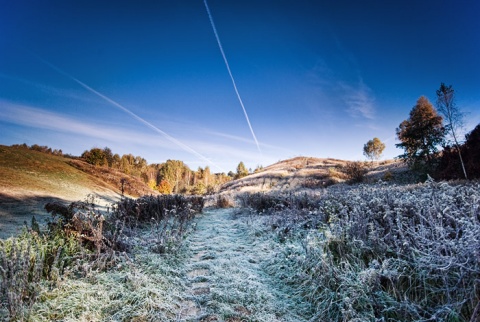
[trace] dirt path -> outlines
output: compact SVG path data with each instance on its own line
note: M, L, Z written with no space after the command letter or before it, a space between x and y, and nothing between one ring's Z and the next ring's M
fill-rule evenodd
M234 209L207 210L196 221L196 230L189 236L187 241L191 252L191 258L187 266L187 284L189 288L177 317L179 321L306 321L298 314L304 306L295 297L285 293L262 269L262 264L275 255L275 245L270 239L257 237L252 233L251 224L246 216L236 216Z

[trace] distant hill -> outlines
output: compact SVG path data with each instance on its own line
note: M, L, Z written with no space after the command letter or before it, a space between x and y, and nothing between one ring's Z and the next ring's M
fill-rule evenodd
M229 182L223 185L220 189L220 193L229 193L271 191L290 191L295 192L314 189L323 188L333 184L342 183L347 181L348 177L343 170L349 161L327 158L298 157L281 161L264 168L260 171L240 179ZM365 181L370 182L376 181L380 179L387 180L403 180L405 173L408 170L402 162L393 160L388 160L372 163L365 163L366 170Z
M8 236L15 233L17 227L21 226L24 221L30 221L33 214L39 219L47 217L47 213L43 209L45 203L53 201L60 201L66 204L74 201L83 200L89 195L95 195L99 206L108 206L121 197L120 179L124 178L128 181L124 186L126 195L134 197L146 194L156 194L139 179L122 173L116 170L93 166L78 159L73 159L32 150L19 146L12 147L0 145L0 238Z

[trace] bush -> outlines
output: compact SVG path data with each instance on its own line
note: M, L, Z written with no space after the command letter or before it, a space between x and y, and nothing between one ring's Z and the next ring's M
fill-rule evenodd
M350 182L353 183L360 183L364 181L364 178L367 172L368 172L367 167L365 163L358 161L354 161L356 162L349 162L344 166L342 170L345 174Z
M232 201L226 196L222 195L218 195L216 204L217 208L230 208L234 206Z
M129 229L140 227L150 227L155 237L152 243L152 249L160 253L178 249L180 246L189 223L194 217L195 213L202 212L204 205L204 200L202 197L175 195L163 195L159 196L145 196L135 200L127 198L125 198L114 207L112 217L113 220L125 223Z

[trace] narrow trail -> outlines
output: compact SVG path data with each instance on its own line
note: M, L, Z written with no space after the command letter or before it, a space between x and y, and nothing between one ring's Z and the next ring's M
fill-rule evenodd
M177 321L307 321L294 312L303 305L295 297L284 292L262 269L262 264L270 258L275 255L275 247L271 240L256 237L246 216L236 216L237 209L206 210L196 221L196 230L187 238L187 242L191 256L186 268L187 272L186 276L188 289L180 310L177 315Z

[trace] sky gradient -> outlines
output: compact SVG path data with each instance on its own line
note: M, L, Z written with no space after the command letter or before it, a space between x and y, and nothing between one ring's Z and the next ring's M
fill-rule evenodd
M208 165L216 172L234 170L241 160L250 168L297 156L330 157L351 160L364 160L363 145L375 136L386 144L383 158L392 158L403 152L395 148L395 128L405 119L419 97L425 94L433 104L441 81L455 88L458 106L467 113L466 130L471 131L480 120L480 1L321 1L285 0L232 1L208 0L208 6L218 34L215 34L203 0L187 1L0 1L0 144L41 144L75 155L93 147L110 147L114 153L141 155L150 163L160 163L170 159L182 160L193 169Z

